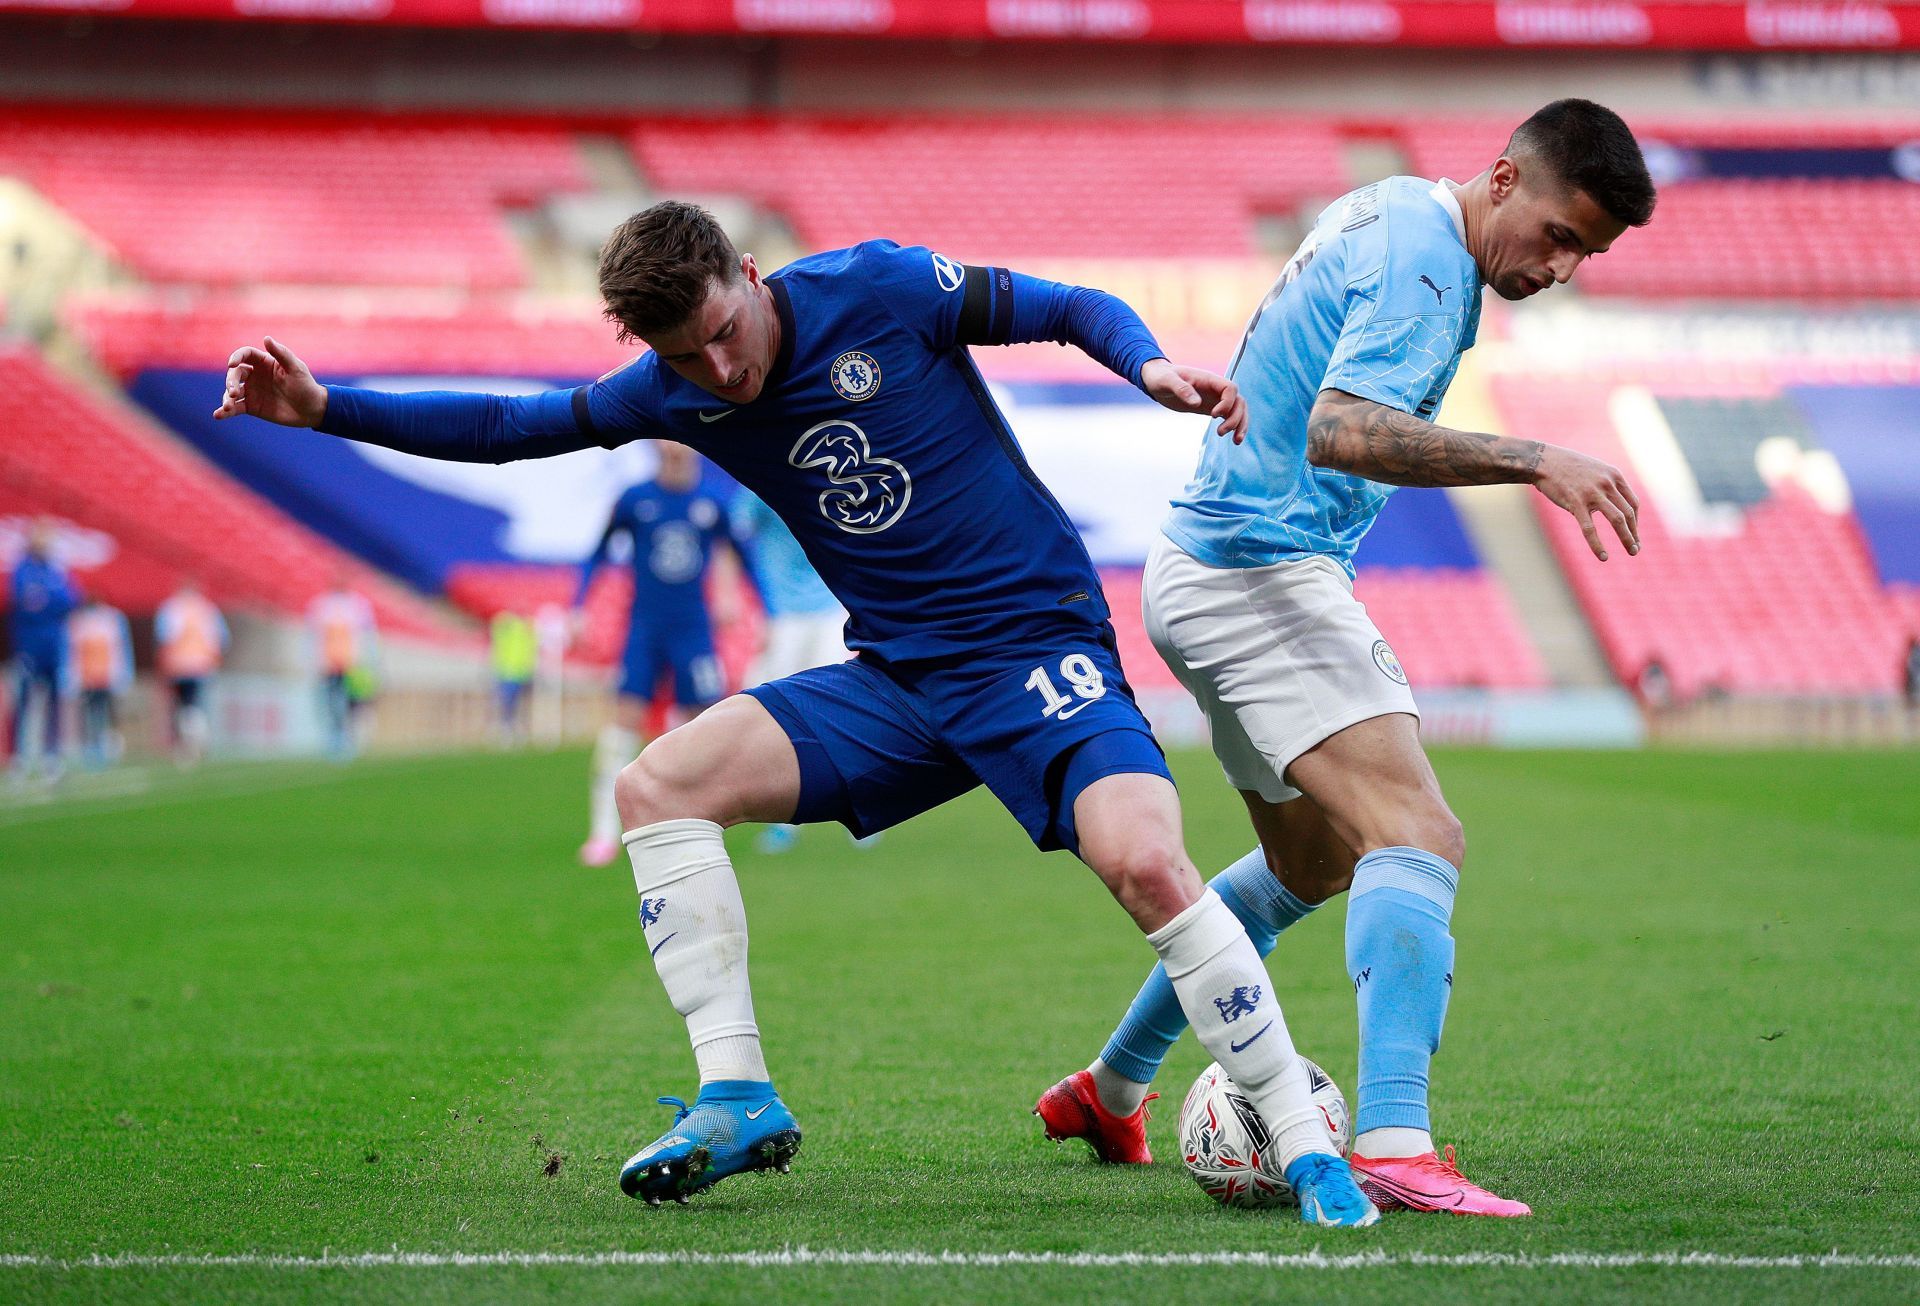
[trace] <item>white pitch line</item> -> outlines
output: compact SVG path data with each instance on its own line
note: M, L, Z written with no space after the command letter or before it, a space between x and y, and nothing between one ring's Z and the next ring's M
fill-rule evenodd
M1416 1268L1595 1269L1599 1270L1649 1268L1771 1270L1920 1269L1920 1255L1824 1254L1761 1256L1705 1252L1549 1253L1545 1254L1489 1252L1442 1254L1417 1252L1283 1253L1225 1251L1178 1253L838 1251L804 1248L715 1253L620 1251L588 1253L505 1252L485 1253L393 1252L308 1255L236 1254L118 1254L68 1258L28 1254L0 1254L0 1268L58 1270L105 1269L277 1269L294 1270L407 1268L663 1268L686 1267L793 1268L817 1267L984 1268L1035 1266L1080 1269L1137 1268L1233 1268L1333 1270Z

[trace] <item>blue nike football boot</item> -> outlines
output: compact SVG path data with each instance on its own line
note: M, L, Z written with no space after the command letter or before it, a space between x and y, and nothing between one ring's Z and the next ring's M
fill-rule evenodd
M1348 1161L1327 1153L1310 1153L1295 1160L1285 1171L1285 1177L1297 1197L1303 1222L1325 1227L1366 1227L1380 1222L1380 1212L1355 1183Z
M785 1173L800 1147L802 1134L793 1115L779 1098L770 1081L727 1080L705 1083L691 1108L679 1098L661 1097L658 1102L678 1108L672 1128L625 1163L620 1175L621 1191L657 1207L665 1198L685 1203L689 1197L736 1173L771 1169Z

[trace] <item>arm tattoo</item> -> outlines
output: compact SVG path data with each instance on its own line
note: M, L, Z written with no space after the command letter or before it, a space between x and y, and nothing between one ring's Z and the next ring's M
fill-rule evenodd
M1532 481L1542 462L1546 446L1538 442L1449 429L1387 406L1335 390L1321 391L1309 420L1306 451L1310 462L1388 484L1403 486L1459 486Z

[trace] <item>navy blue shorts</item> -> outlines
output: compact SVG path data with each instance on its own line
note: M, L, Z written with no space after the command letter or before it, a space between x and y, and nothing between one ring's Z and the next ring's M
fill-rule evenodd
M962 666L904 676L863 658L809 670L748 690L773 715L795 747L801 767L801 792L794 822L841 821L856 837L876 833L984 784L1042 849L1079 850L1072 812L1074 799L1094 781L1112 774L1142 773L1171 778L1164 756L1131 694L1112 650L1089 635L1039 654L998 655Z
M623 653L618 693L652 701L665 675L672 673L672 703L684 707L707 707L723 698L725 685L708 626L632 624Z

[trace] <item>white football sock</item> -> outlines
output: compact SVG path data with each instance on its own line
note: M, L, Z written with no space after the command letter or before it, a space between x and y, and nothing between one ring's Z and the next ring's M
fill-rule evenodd
M612 840L621 836L620 821L615 798L615 785L620 771L640 753L640 739L636 733L609 722L599 732L593 757L590 787L590 838L597 840Z
M1429 1130L1410 1127L1379 1127L1360 1134L1354 1144L1354 1154L1371 1159L1401 1158L1417 1156L1436 1151Z
M1216 894L1207 889L1199 900L1147 938L1158 953L1193 1030L1260 1115L1271 1133L1273 1151L1282 1169L1309 1152L1336 1152L1319 1109L1313 1104L1308 1074L1293 1045L1267 972L1243 925Z
M685 1019L702 1085L714 1080L769 1080L753 1011L747 964L748 944L744 906L719 825L702 819L660 821L622 835L633 865L645 937L659 975L673 1005Z
M1131 1080L1112 1068L1103 1059L1096 1059L1088 1069L1101 1104L1111 1113L1124 1118L1132 1115L1143 1104L1150 1085Z

